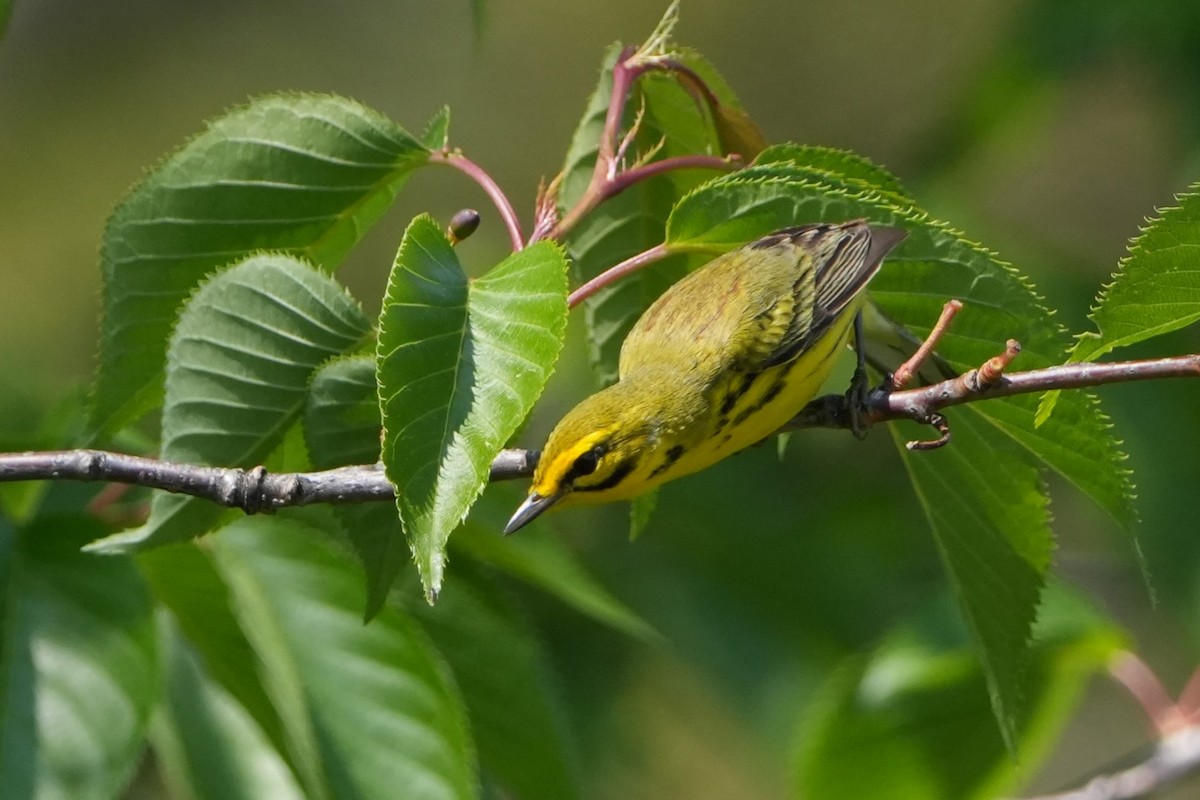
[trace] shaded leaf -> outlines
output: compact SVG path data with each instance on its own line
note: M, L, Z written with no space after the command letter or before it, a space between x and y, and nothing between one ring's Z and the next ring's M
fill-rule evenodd
M189 647L204 661L208 679L216 681L252 718L277 751L286 755L286 741L281 720L257 672L247 667L255 662L254 652L235 614L229 587L212 562L212 554L189 542L138 553L137 563L156 600L169 610L175 624L186 640Z
M595 579L564 544L555 536L526 534L505 537L499 534L508 515L519 500L515 493L489 491L477 506L477 513L463 525L454 538L456 549L545 591L586 616L631 636L646 641L662 639L653 627L613 595ZM553 526L548 522L540 531L551 530Z
M421 216L409 226L396 258L380 318L378 356L379 390L384 426L383 460L390 480L399 488L397 504L428 597L432 600L441 586L448 535L459 524L487 482L491 462L523 420L541 392L558 355L566 324L566 264L558 247L547 240L515 253L478 279L468 282L448 241L432 218Z
M210 542L220 572L230 588L235 614L254 651L257 668L284 726L289 753L309 796L332 798L393 798L401 786L406 797L429 799L476 797L473 753L462 703L416 624L395 609L385 608L369 626L360 622L364 598L357 568L321 532L294 521L256 517L237 521Z
M992 704L1005 744L1015 752L1018 732L1026 713L1031 630L1053 547L1046 498L1036 469L1027 463L1027 455L996 439L972 408L960 408L952 421L954 437L951 445L933 451L915 452L904 449L900 426L891 427L918 496L930 522L952 588L976 642Z
M325 469L346 465L375 463L379 459L381 423L375 373L375 359L366 355L335 360L325 365L314 375L304 421L306 441L315 467ZM398 575L410 558L410 552L394 505L382 503L338 505L333 510L361 560L367 581L367 604L363 614L368 621L378 613Z
M279 445L304 408L310 377L320 364L359 345L370 327L359 305L332 278L289 256L265 254L248 258L208 280L186 304L172 338L168 360L167 395L163 413L161 458L172 461L223 466L255 466ZM175 542L205 533L219 518L222 508L206 500L162 493L154 497L149 520L142 528L112 536L95 545L95 549L116 550Z
M0 796L7 798L70 798L107 800L120 794L138 764L149 719L160 693L157 647L150 598L131 561L125 557L101 558L79 553L79 545L100 533L100 525L84 517L67 516L37 520L19 532L0 520L0 609L3 615L0 631Z
M436 607L414 600L408 610L421 622L454 674L471 719L482 768L496 778L513 797L567 799L579 796L574 753L570 750L563 712L552 689L551 675L535 633L516 607L507 601L498 586L457 568L447 581L447 590Z
M799 797L869 797L881 800L986 800L1015 794L1047 756L1078 705L1088 680L1104 668L1121 637L1071 595L1059 589L1049 592L1031 667L1030 716L1017 732L1015 754L1007 750L997 732L986 723L991 712L982 671L943 614L929 614L893 632L878 650L865 658L856 658L821 688L800 742L795 786Z
M127 196L109 220L102 251L104 310L92 426L104 433L140 415L159 398L167 341L180 306L205 276L217 268L259 250L287 251L330 271L389 206L410 171L425 162L427 150L389 119L351 100L330 95L291 94L263 97L210 122L208 129L160 164Z
M658 493L656 489L633 498L630 509L630 540L634 541L639 537L649 523L657 505Z
M288 767L244 709L218 685L205 675L202 662L172 627L163 625L163 637L167 644L167 680L165 701L152 729L151 738L160 771L172 795L197 800L257 800L261 798L300 800L304 797Z

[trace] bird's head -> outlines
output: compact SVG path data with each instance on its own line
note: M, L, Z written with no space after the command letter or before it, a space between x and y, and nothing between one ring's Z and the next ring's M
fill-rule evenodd
M647 474L651 468L649 456L659 444L661 427L656 409L638 401L639 393L629 383L617 383L587 398L566 415L553 430L539 459L529 494L506 526L505 534L513 533L554 505L604 502L632 497L643 491Z

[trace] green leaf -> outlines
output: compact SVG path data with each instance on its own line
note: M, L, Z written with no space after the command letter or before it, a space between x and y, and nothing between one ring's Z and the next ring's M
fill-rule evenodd
M891 428L916 491L929 520L953 590L975 640L994 711L1005 743L1014 751L1026 710L1031 629L1050 561L1052 543L1046 497L1036 468L1030 465L1026 454L989 435L992 431L973 408L961 408L952 421L954 437L950 445L928 452L907 451L899 425Z
M287 255L254 255L209 279L186 304L172 338L168 357L167 394L163 413L161 458L172 461L223 466L254 466L279 445L305 407L310 377L320 364L357 346L369 331L369 324L357 302L330 277ZM211 502L182 495L159 494L153 499L150 518L143 527L104 539L94 548L108 551L165 544L201 535L219 520L222 509Z
M138 553L137 563L156 600L168 609L187 642L204 661L208 678L216 681L252 718L277 751L286 753L283 725L258 673L253 667L256 662L254 652L236 617L229 588L213 563L211 553L191 542Z
M894 195L862 190L861 185L787 164L769 164L711 181L680 202L669 221L667 240L671 247L721 252L789 225L820 220L838 221L860 217L906 229L910 234L886 261L870 287L871 297L889 317L922 337L931 329L947 299L962 299L966 305L937 349L959 371L975 368L1003 350L1007 338L1019 338L1023 348L1016 367L1033 370L1063 362L1063 333L1026 281L993 254L913 206L898 204ZM1133 493L1125 459L1094 396L1078 390L1063 398L1071 411L1039 429L1034 426L1037 398L1024 396L993 400L976 406L998 429L1088 495L1124 527L1134 522Z
M12 8L12 4L11 0L0 0L0 37L2 37L6 30L11 16Z
M259 798L302 800L304 796L286 764L244 709L205 674L200 656L192 651L175 628L163 625L163 637L168 645L167 663L168 671L165 701L151 731L151 739L161 774L172 795L197 800L255 800Z
M571 256L573 279L581 283L624 260L662 241L665 222L674 203L712 174L703 170L673 171L639 183L608 200L578 223L565 243ZM671 78L650 73L637 83L626 108L626 127L632 124L639 109L643 116L631 149L644 154L661 144L655 159L716 151L719 147L713 126L690 93ZM616 380L618 352L626 334L643 311L668 287L687 273L687 258L673 257L651 265L587 300L584 306L591 360L600 384L608 384ZM621 48L615 44L605 56L599 81L568 148L558 200L560 214L564 214L583 197L593 174L612 89L612 69ZM721 83L722 100L737 109L736 101ZM690 66L698 67L702 60L695 55Z
M784 164L820 171L836 177L843 184L857 182L901 198L909 199L909 195L897 178L885 169L866 158L851 151L819 146L782 143L767 148L756 157L753 165Z
M643 641L659 641L662 637L655 629L601 585L558 538L553 536L525 534L508 537L499 535L507 515L519 500L514 493L489 491L477 506L477 510L455 535L454 542L457 550L533 585L594 620Z
M1034 425L1036 398L1025 396L993 400L948 414L956 439L938 453L905 454L906 462L931 471L932 465L963 460L966 452L980 451L979 459L993 459L981 469L1004 464L1010 472L996 471L996 486L1012 486L1012 497L985 481L973 480L967 489L985 494L932 495L922 484L935 480L962 481L942 469L931 475L912 467L914 480L934 523L948 571L966 615L977 636L1001 727L1011 739L1020 706L1023 656L1051 541L1031 455L1061 474L1126 525L1133 519L1131 489L1122 456L1094 397L1078 391L1063 399L1073 410L1038 430ZM864 218L907 229L909 236L887 260L871 286L871 297L888 316L921 336L929 330L947 299L961 298L966 306L937 349L959 371L976 367L1001 350L1007 337L1019 338L1023 346L1019 367L1036 368L1062 363L1063 335L1027 284L990 253L889 193L863 190L861 184L792 164L768 164L713 180L684 199L672 213L666 238L671 247L722 251L796 222ZM992 561L1012 581L993 581L986 568ZM942 515L940 510L959 503L970 518Z
M124 557L100 558L79 553L80 544L100 534L99 524L83 516L38 519L19 532L0 520L0 637L0 796L7 798L70 798L106 800L119 795L139 762L148 721L160 694L158 658L150 598L131 561Z
M658 493L656 489L633 498L631 503L630 512L630 540L635 541L642 534L649 522L657 506Z
M1200 320L1200 270L1196 266L1200 251L1200 184L1195 184L1191 192L1177 196L1178 205L1161 211L1130 245L1128 255L1122 259L1113 280L1100 294L1090 316L1098 331L1081 335L1072 353L1072 361L1090 361L1119 347L1126 346L1179 329Z
M458 570L449 579L442 600L433 608L419 601L410 603L409 611L420 621L451 668L469 713L483 769L499 780L513 797L569 799L579 796L574 754L569 747L563 709L559 705L541 645L529 624L494 583Z
M526 416L545 385L560 350L566 319L566 264L558 247L546 240L512 255L480 278L468 282L447 239L433 219L421 215L409 226L396 258L380 318L378 356L379 392L384 426L383 457L388 477L399 488L397 504L428 598L433 601L442 582L446 541L486 484L492 460Z
M348 356L335 359L321 366L313 376L304 413L304 430L305 442L314 468L322 470L349 465L375 463L379 458L381 421L376 387L375 360L372 356Z
M402 786L406 797L441 800L475 797L476 776L473 753L462 703L416 623L395 609L386 607L369 626L360 622L364 598L357 568L321 532L294 521L258 517L239 520L209 542L219 569L230 588L235 613L254 650L257 668L284 725L290 757L298 766L305 791L313 798L391 798Z
M443 106L430 120L422 134L421 141L424 146L431 151L443 150L449 146L449 130L451 110L449 106Z
M260 98L211 122L208 129L155 168L117 208L108 223L102 250L104 312L92 425L99 432L112 430L146 411L159 396L167 342L180 305L211 271L258 250L278 250L302 257L330 271L390 205L410 171L426 162L427 149L385 117L353 101L336 96L292 94Z
M856 658L821 688L800 738L795 787L797 796L817 798L870 798L883 800L983 800L1013 795L1046 758L1077 707L1089 679L1102 670L1120 642L1120 636L1065 591L1050 591L1031 666L1030 716L1019 730L1015 754L1008 751L997 732L987 724L990 711L983 673L943 614L929 615L893 632L885 643L867 658Z
M314 376L305 413L304 425L306 441L314 466L320 469L356 464L371 464L379 459L381 422L375 374L375 359L365 355L333 360L322 367ZM367 582L367 605L363 613L368 621L380 610L396 578L410 558L409 551L395 506L381 503L336 506L333 511L362 562Z

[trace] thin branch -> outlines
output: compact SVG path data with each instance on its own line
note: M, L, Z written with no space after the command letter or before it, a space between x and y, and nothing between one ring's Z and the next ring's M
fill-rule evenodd
M1200 727L1189 727L1178 731L1158 742L1149 758L1135 766L1110 774L1095 777L1082 786L1073 790L1027 798L1027 800L1132 800L1146 797L1200 771Z
M196 496L252 513L292 506L320 503L343 504L390 500L396 494L379 465L352 466L318 472L268 474L264 468L243 469L190 465L93 450L0 454L0 482L47 479L126 483ZM889 393L877 389L868 397L865 418L871 424L906 418L930 425L944 408L992 398L1057 389L1083 388L1106 384L1177 377L1200 377L1200 354L1160 359L1099 364L1073 364L1004 375L993 385L980 385L975 372L926 387ZM782 431L818 427L851 429L850 403L843 395L827 395L810 402ZM503 451L491 464L490 481L531 477L539 453L516 449Z
M514 252L522 249L525 241L516 211L503 191L485 170L458 151L441 151L432 153L429 158L431 163L443 164L459 170L476 182L492 200L508 231Z
M900 389L905 387L919 371L924 363L932 353L949 327L953 319L963 308L963 304L960 300L952 299L945 304L938 320L928 336L915 353L894 372L889 381L891 390Z

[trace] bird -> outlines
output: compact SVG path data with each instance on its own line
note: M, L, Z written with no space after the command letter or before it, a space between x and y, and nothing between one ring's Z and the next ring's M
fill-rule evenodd
M631 499L673 479L701 470L774 434L817 394L849 339L856 314L864 304L866 287L886 256L907 234L903 229L856 221L810 224L782 229L721 255L676 282L643 313L621 345L617 381L579 402L553 429L540 456L527 497L504 528L505 535L517 531L551 508Z

